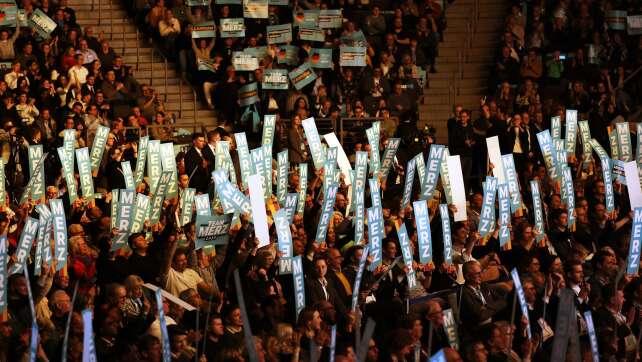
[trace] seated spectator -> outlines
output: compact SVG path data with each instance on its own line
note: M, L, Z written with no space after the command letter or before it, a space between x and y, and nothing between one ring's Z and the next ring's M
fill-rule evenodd
M18 80L25 77L25 73L22 72L20 62L15 61L17 62L12 63L12 67L10 72L5 74L4 76L4 80L7 84L10 89L15 90L18 86Z
M84 62L83 65L88 65L93 62L97 60L98 60L98 56L94 50L89 47L87 39L82 38L79 42L80 47L76 50L76 54L81 54L83 57Z
M69 70L68 75L71 85L79 88L86 83L86 78L89 73L88 69L84 67L84 57L82 54L78 54L74 57L76 62Z
M505 297L507 293L510 289L501 284L490 285L482 282L482 268L478 261L467 261L463 267L463 274L466 281L465 285L461 289L461 303L460 310L462 321L464 328L477 331L484 326L490 324L495 316L508 306Z
M522 63L521 67L520 74L523 78L530 78L534 80L538 80L542 76L543 70L543 66L541 60L534 49L529 49L528 54L526 60Z

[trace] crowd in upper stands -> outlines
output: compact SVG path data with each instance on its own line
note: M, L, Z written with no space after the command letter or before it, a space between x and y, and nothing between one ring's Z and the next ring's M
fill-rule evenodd
M445 1L291 0L287 6L270 4L267 19L245 19L246 37L221 38L221 19L244 17L242 4L133 1L127 4L129 15L201 94L203 102L217 111L219 127L191 134L191 142L156 165L147 140L180 143L175 134L176 116L166 111L162 94L136 79L135 66L125 64L100 31L78 25L74 9L61 2L23 0L17 5L29 17L39 8L58 25L47 39L21 20L0 30L0 61L9 64L0 81L0 139L5 160L0 225L0 361L84 361L93 349L98 361L422 361L432 358L449 361L639 360L642 313L642 283L636 265L627 265L634 221L627 185L621 178L604 179L599 157L584 157L579 132L576 153L564 158L572 174L571 184L551 178L536 134L551 128L552 116L560 116L560 137L564 138L567 110L578 110L578 121L588 120L591 135L615 160L637 160L636 131L631 128L632 150L614 155L622 135L610 136L617 123L634 120L640 103L638 67L642 65L642 37L609 27L611 9L639 15L642 5L635 1L534 1L511 4L489 87L478 111L455 106L448 128L448 153L459 156L467 201L465 221L451 222L458 213L444 168L432 199L424 196L435 138L433 133L417 134L418 108L426 82L421 73L434 73L439 44L447 23ZM212 180L221 171L250 203L243 151L248 148L267 158L274 188L266 194L269 244L262 247L254 213L238 212L226 222L226 243L201 246L197 213L220 215L227 209L221 187ZM293 39L298 58L289 66L278 62L278 47L268 45L256 71L236 71L232 63L233 51L266 46L266 26L293 22L293 15L316 9L342 9L342 28L326 30L323 44ZM338 183L331 182L327 167L316 167L313 140L301 124L308 118L363 118L354 147L343 147L355 175L341 169ZM481 236L487 194L484 187L499 167L488 160L486 138L498 136L501 154L513 154L520 202L510 214L508 226L495 215L503 207L492 202L493 230ZM263 71L274 68L291 70L309 60L311 48L333 48L332 69L314 69L319 78L303 88L283 91L261 89ZM300 257L304 281L280 271L282 230L277 228L277 211L293 207L277 199L280 153L288 152L286 194L302 198L287 226L291 235L292 256ZM137 201L159 198L158 215L120 241L126 189L135 189ZM338 60L340 39L362 31L368 44L365 67L341 67ZM258 125L239 102L239 89L255 81L258 86ZM47 226L46 205L53 211L62 202L67 256L59 261L59 225ZM81 150L95 148L105 126L109 129L102 154L88 177ZM175 172L176 194L162 191L156 167ZM192 39L191 26L215 21L217 37ZM273 138L264 143L264 115L277 115ZM539 226L531 180L540 187L543 216ZM41 145L45 155L42 176L33 150ZM432 261L425 262L425 232L428 223ZM367 175L359 175L357 163L368 155ZM362 200L356 194L356 179L366 178ZM304 285L304 307L298 312L296 292ZM386 178L380 174L374 151L388 167ZM131 180L129 171L146 171L146 178ZM402 144L391 159L385 157L399 138ZM44 190L39 198L33 185L40 176ZM37 240L29 241L34 220L39 226ZM426 223L417 210L423 204L429 210ZM327 222L327 232L318 240L318 226ZM202 210L193 195L212 203ZM95 195L85 195L89 176ZM383 219L379 233L375 227L379 210ZM244 131L249 145L237 144ZM202 60L212 64L209 70L198 67ZM508 227L508 243L500 236ZM166 295L153 293L160 286Z
M421 71L436 72L435 65L440 37L446 25L442 2L432 1L404 1L399 3L388 1L291 1L289 6L270 5L267 19L245 19L245 37L235 38L222 36L221 20L243 18L243 6L227 4L207 6L190 6L183 1L165 2L131 2L131 10L148 35L157 39L168 58L177 62L181 71L196 86L202 87L202 97L210 107L218 109L218 120L252 131L240 114L244 112L238 104L238 89L251 81L259 84L260 114L278 114L285 119L315 117L322 118L353 117L357 118L370 117L397 118L414 126L418 118L418 102L423 92ZM295 15L321 9L341 9L344 20L342 28L325 29L325 42L316 42L300 39L295 28L292 42L287 44L296 46L297 54L289 65L277 59L279 45L267 45L266 26L291 23ZM292 88L287 92L263 90L261 84L265 70L275 68L291 70L311 60L311 51L315 48L334 48L331 67L327 69L315 69L318 78L300 90ZM342 37L347 37L360 32L367 38L367 67L340 67L338 47ZM259 68L252 72L236 71L232 65L233 52L260 46L265 50L259 57ZM215 38L192 38L192 26L214 20L218 32ZM210 70L199 69L198 63L206 60L213 64ZM390 120L391 128L399 121Z

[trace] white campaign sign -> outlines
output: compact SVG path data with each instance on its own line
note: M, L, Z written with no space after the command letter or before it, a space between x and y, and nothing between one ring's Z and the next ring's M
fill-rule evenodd
M640 184L640 180L638 170L637 161L632 161L624 164L624 168L631 209L633 210L638 207L642 207L642 189Z
M454 215L454 222L467 220L466 199L466 195L459 154L454 156L448 156L447 160L449 172L449 180L452 192L452 203L456 206L457 210Z
M338 151L337 158L337 162L342 174L344 175L344 183L348 186L352 184L350 173L352 169L348 158L335 133L333 132L323 136L327 143L329 148L337 147Z
M248 185L250 193L250 198L252 210L252 217L255 229L255 234L259 242L258 248L268 245L270 243L269 236L269 231L267 221L267 217L263 193L264 193L261 181L261 177L256 174L248 177Z
M498 136L486 138L489 159L493 166L493 176L497 178L499 183L502 184L506 182L501 153Z

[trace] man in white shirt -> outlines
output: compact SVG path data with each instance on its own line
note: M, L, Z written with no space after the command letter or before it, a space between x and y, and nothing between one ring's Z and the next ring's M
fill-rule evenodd
M12 64L12 71L6 74L5 73L4 79L7 84L9 88L13 90L17 88L18 84L18 79L21 77L25 77L28 83L29 81L28 79L22 71L21 73L21 67L20 62L16 61L15 60Z
M164 17L159 23L159 33L163 40L162 40L164 48L167 54L175 54L175 47L177 39L181 32L180 24L178 20L174 17L173 13L170 9L166 9Z
M70 84L74 85L80 88L84 84L86 83L86 79L89 73L87 68L83 67L84 61L84 56L81 54L76 54L75 57L76 64L70 68L68 72L68 76Z
M185 249L177 249L174 255L172 265L168 271L165 282L165 289L169 292L178 297L179 297L180 293L188 289L194 289L206 295L210 295L217 294L214 287L203 280L195 270L187 267L187 253Z
M569 262L566 268L566 274L567 278L566 283L570 289L572 289L576 296L576 300L579 305L588 304L590 292L590 285L584 280L583 267L581 263L577 262Z
M77 56L79 54L83 56L84 60L83 65L88 65L98 59L98 57L95 51L89 48L87 40L83 39L81 39L79 45L80 43L80 47L76 52Z

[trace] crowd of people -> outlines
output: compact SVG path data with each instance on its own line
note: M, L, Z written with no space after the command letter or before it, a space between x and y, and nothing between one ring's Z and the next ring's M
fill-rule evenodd
M558 115L565 124L565 109L578 110L578 120L588 120L592 137L609 150L610 146L608 129L614 122L625 121L635 114L640 103L640 74L636 71L642 64L642 41L638 35L628 35L626 27L616 27L611 12L617 10L633 15L642 12L641 3L634 1L620 1L604 3L592 1L579 1L537 2L513 3L507 16L489 81L489 94L480 101L480 109L464 109L459 105L454 106L454 116L448 123L448 142L451 153L461 155L466 179L470 180L469 189L479 191L486 171L485 141L486 137L499 136L502 153L513 153L519 173L523 173L529 164L536 164L541 157L535 134L551 127L551 118Z
M101 34L77 25L74 10L62 2L22 0L19 6L29 16L39 8L58 24L48 40L24 23L0 30L0 60L13 63L1 82L0 133L5 159L0 221L0 361L85 361L94 353L98 361L422 361L428 359L458 361L638 360L642 317L642 280L627 268L634 219L626 184L617 178L604 180L600 158L584 156L580 146L563 161L571 168L573 205L569 205L568 184L550 176L537 136L558 115L564 128L567 110L578 110L578 120L588 120L591 136L615 158L637 160L637 148L616 156L608 129L637 112L641 37L608 28L607 10L641 11L636 1L601 4L589 1L529 2L511 7L489 95L482 100L480 117L473 121L471 111L457 106L448 126L448 152L460 158L467 202L464 221L451 199L449 177L430 162L435 146L432 132L407 141L416 128L420 71L433 72L440 35L447 23L439 1L290 1L289 6L270 5L268 19L245 19L246 37L191 40L191 25L228 18L244 17L242 5L136 1L129 3L131 15L204 93L204 100L219 111L220 127L191 135L191 145L152 150L152 142L172 143L174 120L153 88L139 82ZM312 46L333 48L333 68L318 71L318 79L300 90L272 91L260 89L262 71L279 66L275 47L270 45L256 72L235 72L231 52L266 45L265 26L292 22L292 15L304 10L342 8L343 27L326 31L324 45L297 40L298 65L307 61ZM481 235L490 178L500 169L487 160L486 138L498 136L501 153L514 155L519 200L507 223L492 210L494 229ZM336 163L317 163L327 141L329 160L334 144L302 125L307 118L364 117L359 144L343 150L352 172L339 156ZM336 59L341 38L362 30L368 42L366 67L339 67ZM246 173L249 161L258 174L265 166L260 154L268 160L265 203L268 240L264 241ZM202 241L199 216L228 214L225 193L232 189L241 205L224 223L224 242ZM243 84L259 83L259 127L244 119L238 93ZM124 215L132 189L137 203L149 199L150 210L135 229ZM285 228L290 233L291 255L286 253L280 210L292 213ZM532 197L533 180L539 185L543 218L538 220L539 202ZM300 259L301 268L283 272L282 261ZM175 173L173 193L164 186L165 174ZM212 61L215 71L198 69L198 59ZM429 174L441 180L428 198ZM279 198L284 193L297 197L296 207ZM365 122L368 116L383 116L380 123ZM283 150L288 157L281 185ZM499 234L508 229L508 242ZM424 254L429 239L430 259ZM91 149L91 161L82 155Z
M260 114L278 114L287 120L297 116L303 119L312 116L323 118L352 117L398 117L401 121L415 126L418 118L417 100L422 96L424 79L422 72L436 72L435 65L441 34L446 26L443 5L440 1L337 1L290 1L288 6L269 5L267 19L244 18L244 36L236 37L224 34L221 23L225 20L243 18L244 8L232 1L220 5L200 6L179 0L170 1L161 0L151 3L144 1L129 3L131 11L146 34L155 39L168 58L176 62L183 75L202 91L203 98L209 107L218 110L218 121L243 126L249 133L253 130L239 116L244 112L239 104L238 91L241 86L257 81L260 102L259 109ZM340 28L324 29L324 41L301 40L295 23L291 42L283 44L268 44L267 26L292 23L305 13L330 9L341 9L344 22ZM310 61L315 48L333 49L331 66L324 68L314 68L317 79L299 90L293 87L287 92L263 89L262 83L265 70L278 69L290 70ZM367 47L366 67L340 67L339 62L339 45L345 45L343 39L358 35L363 36L366 41L358 45ZM258 69L249 72L236 70L232 64L233 53L258 48ZM212 21L216 24L216 38L193 37L192 28ZM278 55L284 45L294 47L296 53L291 60L280 59ZM207 61L211 66L206 71L198 65Z

